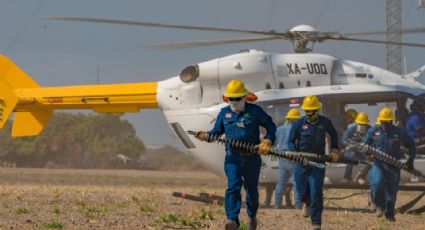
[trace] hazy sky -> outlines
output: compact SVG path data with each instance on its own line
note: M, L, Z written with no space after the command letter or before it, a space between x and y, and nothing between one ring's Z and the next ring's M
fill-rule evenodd
M73 16L105 18L203 26L235 28L253 30L269 30L284 31L299 24L309 24L321 31L355 32L386 29L386 0L380 0L284 0L102 0L0 0L0 52L8 56L42 86L86 84L96 84L97 67L100 67L101 83L137 82L162 80L179 74L184 67L203 61L235 53L242 49L254 49L278 53L292 53L292 43L280 41L252 43L174 50L163 50L147 49L142 46L169 42L241 37L241 35L207 32L197 32L125 26L39 20L32 16ZM363 62L385 68L386 49L384 45L329 41L321 44L316 44L315 52L330 54L339 58ZM125 115L136 127L138 135L148 144L166 144L179 145L168 127L162 114L154 110L144 110L140 113ZM402 0L402 11L403 27L425 27L425 9L416 9L418 0ZM407 57L407 69L411 71L425 64L425 49L405 47L402 54ZM425 43L425 34L403 36L403 41ZM379 38L385 41L385 36L368 38Z

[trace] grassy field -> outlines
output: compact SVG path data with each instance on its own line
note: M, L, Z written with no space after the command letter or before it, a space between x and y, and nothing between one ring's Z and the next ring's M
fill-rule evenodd
M173 197L171 193L175 191L193 194L205 192L223 195L226 186L224 180L208 172L172 172L150 171L102 170L35 169L20 169L0 168L0 229L222 229L226 219L223 207L205 204ZM387 223L384 219L375 217L367 208L367 191L343 190L327 190L325 194L325 209L323 217L323 229L425 229L425 214L418 215L396 214L397 223L393 224ZM298 210L288 209L260 209L259 214L259 229L310 229L310 221L302 217ZM397 207L403 204L417 196L420 192L399 192ZM244 228L246 223L245 209L240 213ZM415 207L419 207L425 205L424 197ZM346 199L338 199L350 195L354 195ZM262 189L260 195L265 196Z

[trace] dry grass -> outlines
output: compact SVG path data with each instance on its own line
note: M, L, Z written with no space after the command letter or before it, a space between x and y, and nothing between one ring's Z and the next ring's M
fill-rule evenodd
M206 229L222 229L225 221L224 211L222 207L204 204L172 197L171 193L176 191L194 194L206 192L222 195L225 189L225 181L208 172L169 172L147 171L82 170L32 169L0 169L0 229L140 229ZM323 216L323 229L425 229L425 215L396 215L397 222L391 225L369 213L366 208L368 195L365 193L341 200L335 199L327 199L325 203L326 209ZM308 219L303 218L297 210L287 210L261 209L259 213L259 229L310 229L310 223ZM324 192L326 197L342 197L360 191L346 190L332 190ZM399 192L398 205L404 204L416 196L419 192ZM245 210L241 210L241 220L246 223ZM425 198L417 206L425 205Z

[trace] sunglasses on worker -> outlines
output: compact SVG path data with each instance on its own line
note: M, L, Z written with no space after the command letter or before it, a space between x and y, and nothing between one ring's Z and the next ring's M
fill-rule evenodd
M228 97L229 101L241 101L242 97L238 97L234 98L230 97L229 98Z
M305 110L305 114L308 115L312 115L318 110Z

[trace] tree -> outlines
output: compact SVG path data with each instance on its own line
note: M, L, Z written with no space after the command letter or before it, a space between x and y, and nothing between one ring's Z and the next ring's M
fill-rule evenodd
M91 115L64 113L55 113L51 120L40 135L35 137L17 138L14 139L10 138L10 125L8 124L0 133L0 143L2 147L0 150L0 157L11 156L18 162L18 166L40 166L50 161L65 167L73 167L114 168L116 155L121 154L137 159L145 152L145 147L142 141L136 135L135 130L131 124L125 120L121 120L118 116L98 115Z

